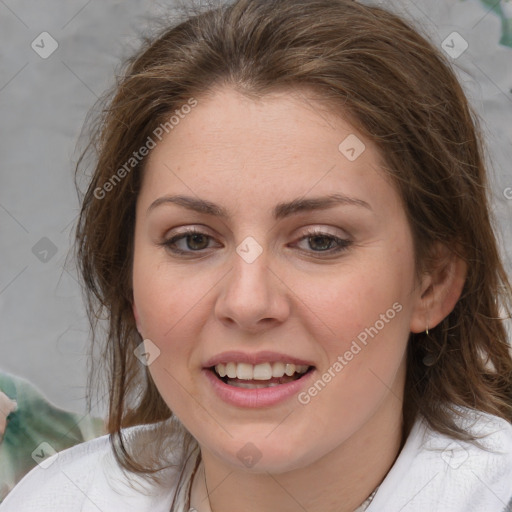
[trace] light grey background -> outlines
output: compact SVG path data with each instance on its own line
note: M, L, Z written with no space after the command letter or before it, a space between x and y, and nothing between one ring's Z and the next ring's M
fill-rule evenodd
M0 369L27 378L35 384L56 404L76 412L85 410L86 367L89 336L80 290L72 271L64 269L79 205L73 183L74 167L78 155L75 148L85 115L105 89L113 84L115 69L137 44L139 35L146 26L148 17L157 15L174 2L142 0L60 0L0 0L0 332L1 348ZM380 2L414 19L438 46L455 30L469 43L468 49L454 61L471 100L481 116L492 162L491 176L495 210L500 224L500 235L509 270L511 266L512 232L512 181L512 48L499 45L501 26L499 17L479 0L389 0ZM45 60L30 47L33 40L41 47L41 32L48 32L58 43L58 49ZM45 39L45 52L49 47L49 39Z

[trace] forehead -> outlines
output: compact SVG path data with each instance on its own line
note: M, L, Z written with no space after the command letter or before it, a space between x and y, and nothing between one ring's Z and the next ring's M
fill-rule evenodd
M286 199L309 194L338 193L366 195L371 191L394 195L394 190L384 190L389 184L380 168L381 157L375 146L361 135L352 124L313 95L302 91L281 91L258 98L250 98L230 88L222 88L197 98L197 103L162 139L151 152L146 165L141 196L153 196L170 191L204 196L206 194L216 201L237 196L241 199L258 199L260 204L277 192Z

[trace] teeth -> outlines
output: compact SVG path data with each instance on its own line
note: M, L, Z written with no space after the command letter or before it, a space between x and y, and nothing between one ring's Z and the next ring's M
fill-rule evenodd
M285 368L285 372L287 376L291 376L295 373L296 369L296 365L294 364L286 364Z
M259 380L264 381L273 378L280 378L286 375L292 377L295 373L304 374L308 369L309 365L297 365L290 363L285 364L281 362L270 363L270 362L254 365L246 363L240 363L230 362L226 364L221 363L215 366L216 373L221 377L227 377L231 379L237 378L241 380Z
M238 363L236 367L236 376L238 379L245 380L249 380L253 379L253 369L252 365L245 363Z
M236 363L232 362L226 364L226 373L229 378L235 378L237 377L237 373L236 369L237 367Z
M264 363L262 364L255 365L252 369L253 374L252 378L255 380L268 380L272 378L273 374L272 367L270 363Z
M280 362L277 362L272 365L272 376L277 378L280 377L284 376L285 372L285 364Z
M219 376L223 378L224 377L227 375L226 369L226 365L221 363L216 366L215 369Z
M252 389L268 388L272 387L279 386L279 384L274 382L273 383L263 384L265 383L257 384L252 383L237 381L233 381L231 384L232 386L241 388Z

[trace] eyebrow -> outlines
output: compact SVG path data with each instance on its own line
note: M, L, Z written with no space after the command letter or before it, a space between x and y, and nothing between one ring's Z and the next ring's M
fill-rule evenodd
M339 205L363 207L371 211L373 211L370 205L366 201L341 194L332 194L327 196L308 198L298 198L289 202L278 203L273 210L273 216L276 221L303 212L328 209ZM230 215L226 209L216 204L206 200L190 196L178 195L158 197L148 208L146 214L148 214L157 207L166 204L175 204L196 212L219 217L225 219L229 219Z

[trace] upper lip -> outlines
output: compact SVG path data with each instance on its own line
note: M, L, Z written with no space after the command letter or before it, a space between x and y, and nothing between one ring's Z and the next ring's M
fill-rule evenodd
M218 354L207 360L204 364L204 368L210 368L222 363L236 362L237 363L246 363L254 365L268 362L271 363L277 362L288 363L298 365L302 365L313 366L311 362L290 355L269 351L263 351L255 353L249 353L238 351L229 351Z

